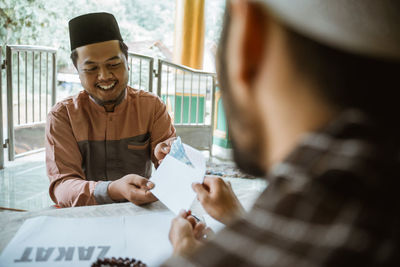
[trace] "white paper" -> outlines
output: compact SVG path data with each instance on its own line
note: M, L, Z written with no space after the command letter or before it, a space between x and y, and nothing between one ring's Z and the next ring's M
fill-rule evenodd
M215 234L224 228L225 228L225 225L218 221L214 219L214 218L207 214L203 214L204 220L207 226L208 227L212 229Z
M181 209L188 210L196 196L196 195L191 186L193 182L202 183L203 181L206 169L206 162L204 157L201 152L187 145L183 144L186 153L195 168L187 165L169 155L166 156L156 171L155 171L150 179L155 185L154 189L152 189L152 193L172 211L177 215Z
M174 216L170 211L153 214L105 218L106 217L88 218L76 218L38 217L26 220L12 240L4 250L0 258L0 266L4 267L13 266L52 266L56 267L63 266L89 266L100 257L132 257L141 260L150 266L157 266L172 255L172 247L168 239L170 223Z

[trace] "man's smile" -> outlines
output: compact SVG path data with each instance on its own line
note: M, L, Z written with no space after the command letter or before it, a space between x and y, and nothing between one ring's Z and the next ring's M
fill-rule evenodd
M97 83L96 86L98 88L105 91L112 90L118 82L117 81L113 81L113 82L107 84L103 83Z

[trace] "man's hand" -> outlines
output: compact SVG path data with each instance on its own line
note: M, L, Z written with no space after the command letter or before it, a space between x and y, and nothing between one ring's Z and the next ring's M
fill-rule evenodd
M152 202L157 201L157 199L149 190L153 188L154 184L149 181L145 178L138 175L133 174L129 174L121 178L110 183L108 187L108 193L111 199L115 201L127 200L137 205L140 205Z
M198 247L202 244L199 240L203 235L203 231L205 230L205 223L196 223L195 219L191 216L186 211L182 210L177 217L172 220L171 226L169 234L169 238L174 250L174 254L181 255L187 255L191 253Z
M165 157L170 151L172 143L176 140L176 137L172 137L162 142L157 144L155 148L154 153L155 156L158 161L158 164L161 164L162 161Z
M217 220L225 224L229 223L233 220L243 215L244 214L244 210L241 204L234 193L231 187L230 183L226 183L223 179L215 177L206 176L204 180L203 184L195 183L192 185L193 189L197 194L198 199L208 214Z
M200 221L192 215L188 215L186 218L191 224L193 228L193 231L195 239L199 241L204 241L207 239L212 238L215 234L213 230L209 227L206 226L205 222L201 221ZM190 214L191 213L190 211L186 214Z

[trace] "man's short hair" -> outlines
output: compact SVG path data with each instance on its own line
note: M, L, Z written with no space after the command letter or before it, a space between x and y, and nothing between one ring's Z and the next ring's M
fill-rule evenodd
M128 47L123 41L119 41L119 46L123 54L124 54L126 59L128 59ZM71 51L70 57L71 59L76 69L77 69L77 66L78 54L76 49L75 49Z

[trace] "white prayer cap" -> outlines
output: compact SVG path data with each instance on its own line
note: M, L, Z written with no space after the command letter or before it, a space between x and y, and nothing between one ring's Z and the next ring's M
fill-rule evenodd
M332 47L344 50L353 53L367 55L376 57L400 60L400 0L253 0L253 1L265 3L270 11L282 22L303 35Z

